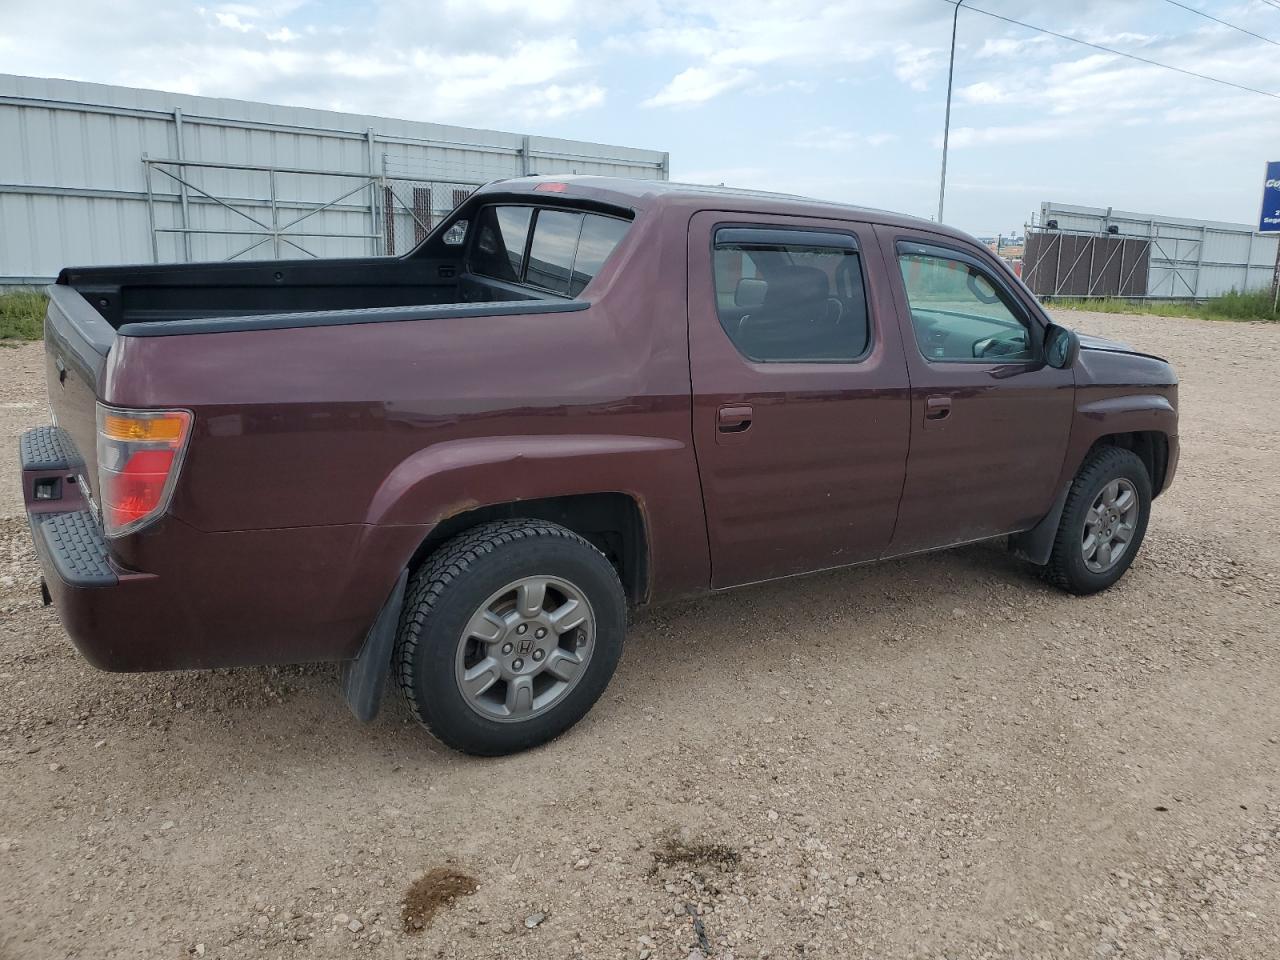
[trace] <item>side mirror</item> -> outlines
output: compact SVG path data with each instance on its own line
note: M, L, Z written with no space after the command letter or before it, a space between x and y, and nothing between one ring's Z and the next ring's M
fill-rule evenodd
M1045 362L1050 366L1057 369L1066 369L1072 367L1077 360L1080 348L1079 338L1074 331L1052 323L1046 330L1044 343L1045 355Z

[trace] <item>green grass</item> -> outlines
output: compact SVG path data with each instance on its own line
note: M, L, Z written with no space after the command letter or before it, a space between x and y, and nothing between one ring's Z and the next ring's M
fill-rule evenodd
M1140 314L1234 321L1280 321L1280 314L1274 310L1274 301L1271 291L1258 291L1250 293L1231 291L1223 296L1202 302L1188 301L1137 301L1111 298L1095 299L1045 298L1046 306L1052 310L1076 310L1109 313Z
M19 290L0 293L0 340L38 340L42 337L43 323L47 300L43 293L29 290Z

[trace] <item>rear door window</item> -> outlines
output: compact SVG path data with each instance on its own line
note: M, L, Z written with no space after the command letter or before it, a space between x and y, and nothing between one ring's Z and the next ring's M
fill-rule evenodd
M854 235L768 228L724 228L716 232L713 264L719 320L730 340L747 359L758 362L853 362L864 356L870 344L870 325L860 255Z

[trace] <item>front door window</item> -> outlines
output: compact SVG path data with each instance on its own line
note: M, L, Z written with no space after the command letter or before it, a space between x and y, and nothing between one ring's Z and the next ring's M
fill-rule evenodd
M1027 327L1008 303L1005 295L983 270L966 261L904 245L899 247L899 263L907 295L916 342L922 355L929 361L1025 362L1034 358L1034 349Z

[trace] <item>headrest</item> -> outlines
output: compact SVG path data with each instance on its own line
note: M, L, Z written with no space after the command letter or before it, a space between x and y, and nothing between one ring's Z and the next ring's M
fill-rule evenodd
M764 303L768 286L768 282L760 278L752 278L744 277L739 280L735 290L734 301L736 307L751 309L758 308Z
M827 299L829 295L829 284L827 274L819 268L803 266L790 266L773 274L769 279L764 298L764 306L769 307L784 307L797 304L810 304Z

